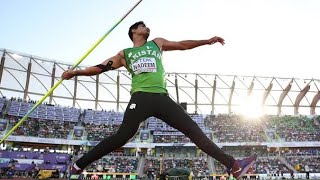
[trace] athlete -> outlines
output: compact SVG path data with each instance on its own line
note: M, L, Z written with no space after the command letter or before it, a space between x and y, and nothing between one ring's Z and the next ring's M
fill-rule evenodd
M165 73L162 62L162 51L183 50L193 49L200 46L218 43L224 45L225 43L223 38L216 36L206 40L198 40L170 41L163 38L158 38L148 41L150 30L141 20L132 25L129 29L128 34L133 43L133 47L122 50L117 54L98 65L86 68L82 70L70 70L66 71L62 74L62 78L67 80L77 76L91 76L124 67L129 71L132 76L131 92L131 98L125 111L123 121L116 134L105 138L91 150L74 163L71 168L71 174L81 174L82 170L91 163L99 159L105 155L125 145L136 133L141 122L152 116L162 120L172 127L180 131L184 134L204 152L211 156L223 164L234 177L240 178L254 162L257 156L255 154L242 160L236 160L231 156L227 154L208 138L182 107L170 98L167 91ZM199 62L194 65L200 65Z

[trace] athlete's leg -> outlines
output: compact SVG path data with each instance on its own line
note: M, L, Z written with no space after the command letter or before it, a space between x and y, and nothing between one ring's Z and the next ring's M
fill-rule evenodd
M234 164L235 160L232 156L228 155L221 149L211 140L207 137L196 123L192 119L180 105L173 101L170 97L166 96L162 96L162 98L159 98L158 111L155 116L165 122L172 127L180 131L184 134L203 151L212 157L216 159L228 168L230 169Z
M74 163L80 168L83 169L94 161L99 159L105 155L121 147L127 143L136 133L139 128L140 123L146 119L150 116L148 110L147 106L144 102L143 98L142 98L137 95L133 94L125 112L123 121L119 129L115 134L104 139L91 150Z

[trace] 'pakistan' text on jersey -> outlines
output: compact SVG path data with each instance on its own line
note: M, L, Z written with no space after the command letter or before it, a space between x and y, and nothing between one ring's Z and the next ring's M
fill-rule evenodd
M143 45L139 47L128 48L124 50L124 53L127 66L127 70L131 73L132 77L132 85L131 94L135 92L140 92L163 93L167 93L166 85L165 72L162 63L162 58L161 60L162 52L154 41L148 41Z

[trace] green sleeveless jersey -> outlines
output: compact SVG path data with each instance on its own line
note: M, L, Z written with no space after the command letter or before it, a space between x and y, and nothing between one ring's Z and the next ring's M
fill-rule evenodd
M154 41L149 41L140 47L136 47L124 49L124 53L127 66L127 70L129 71L132 76L132 85L131 94L135 92L140 92L163 93L167 93L166 85L165 72L162 63L162 52Z

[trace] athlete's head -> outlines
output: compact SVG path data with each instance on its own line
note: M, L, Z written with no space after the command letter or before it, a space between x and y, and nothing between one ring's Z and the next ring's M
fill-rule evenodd
M133 36L135 35L142 36L147 40L149 36L150 32L150 29L147 27L146 26L143 21L141 21L134 23L129 29L129 30L128 34L132 42L133 40Z

